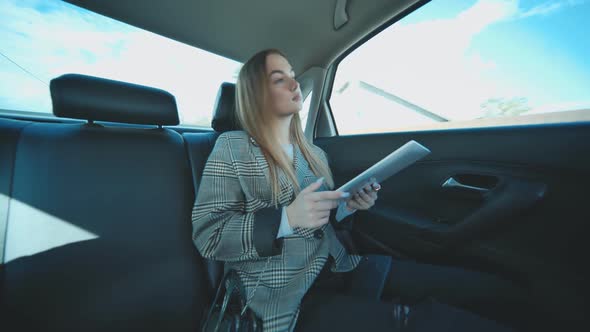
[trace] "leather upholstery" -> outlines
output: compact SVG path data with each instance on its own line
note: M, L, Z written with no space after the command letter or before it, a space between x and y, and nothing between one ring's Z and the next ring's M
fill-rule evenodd
M232 83L225 82L221 85L216 98L215 109L212 121L212 128L219 133L235 130L241 130L236 114L236 86Z
M101 78L77 74L66 74L51 80L50 87L54 114L59 117L82 119L87 120L117 122L137 124L170 125L179 125L179 119L174 96L164 90Z

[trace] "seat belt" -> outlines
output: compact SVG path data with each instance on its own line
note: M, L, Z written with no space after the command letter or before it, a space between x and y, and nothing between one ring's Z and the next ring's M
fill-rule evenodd
M8 212L10 197L4 193L0 193L0 266L4 264L4 256L6 240L7 229L8 219ZM9 186L10 184L12 179L9 179Z

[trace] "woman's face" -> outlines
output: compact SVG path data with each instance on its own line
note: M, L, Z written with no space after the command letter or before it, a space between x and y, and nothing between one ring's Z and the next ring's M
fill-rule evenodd
M292 68L287 60L283 56L276 54L269 54L266 60L266 72L268 83L268 101L269 111L278 116L284 116L293 114L299 112L302 108L302 97L299 83L295 80Z

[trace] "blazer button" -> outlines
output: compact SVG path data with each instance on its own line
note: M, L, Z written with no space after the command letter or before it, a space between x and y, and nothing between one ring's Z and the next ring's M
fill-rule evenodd
M324 232L320 229L314 231L314 237L318 239L322 239L324 234Z

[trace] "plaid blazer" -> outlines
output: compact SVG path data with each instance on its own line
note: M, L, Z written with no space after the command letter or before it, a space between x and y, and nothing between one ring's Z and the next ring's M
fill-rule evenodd
M250 308L262 319L265 331L286 331L293 330L299 311L299 304L330 256L334 257L331 271L343 272L353 270L360 262L361 256L349 254L340 241L331 223L316 229L295 228L292 236L276 240L281 218L282 207L288 205L295 199L294 188L285 173L279 171L280 192L278 210L271 202L272 198L268 164L258 144L245 131L230 131L219 136L205 166L192 213L193 237L194 244L203 257L225 262L225 269L233 268L237 271L245 285ZM293 152L293 163L300 186L304 188L317 179L296 143ZM327 162L327 154L314 144L313 149ZM319 191L328 189L323 184ZM335 209L330 217L334 221Z

